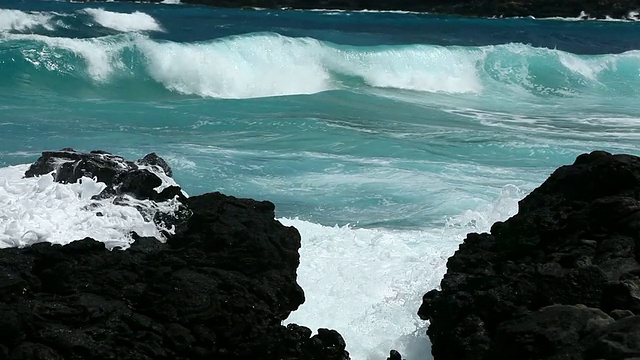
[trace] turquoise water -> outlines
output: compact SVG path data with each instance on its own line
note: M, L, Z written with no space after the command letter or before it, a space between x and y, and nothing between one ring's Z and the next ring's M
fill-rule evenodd
M421 14L360 12L244 10L206 8L192 6L112 3L86 4L49 1L8 1L0 8L0 166L30 163L44 150L71 147L81 150L102 149L136 158L154 150L170 162L177 180L190 195L211 191L274 201L280 221L297 227L304 236L299 281L307 293L307 303L290 319L312 327L332 326L344 334L354 359L382 359L393 346L410 358L423 358L428 350L424 323L415 316L423 293L437 286L447 259L469 231L486 231L492 223L516 212L516 202L543 181L558 166L572 162L577 154L598 149L639 154L640 124L640 27L638 23L517 19L469 19Z

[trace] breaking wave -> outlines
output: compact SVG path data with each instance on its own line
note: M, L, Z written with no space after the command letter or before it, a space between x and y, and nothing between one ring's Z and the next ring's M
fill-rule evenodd
M162 31L162 28L158 22L151 16L145 13L137 11L132 13L120 13L107 11L102 9L90 8L82 10L92 16L95 22L106 28L110 28L122 32L147 31Z
M0 62L11 63L1 74L4 79L21 78L26 73L30 74L33 83L50 76L64 77L81 85L116 89L120 81L137 82L181 94L217 98L247 98L316 93L334 89L357 89L386 88L431 93L458 94L528 93L538 96L570 97L578 94L632 96L640 95L640 51L601 55L578 55L553 49L539 48L517 43L476 47L421 45L406 45L365 47L338 45L309 38L292 38L273 33L257 33L228 37L205 42L181 43L151 39L140 33L126 33L95 38L77 39L31 34L5 34L0 37ZM152 25L139 23L139 28L151 29Z
M0 33L4 32L17 33L33 33L41 30L47 32L53 32L59 29L67 29L75 26L86 27L92 27L96 26L120 32L163 31L162 27L158 21L148 14L138 11L130 13L124 13L108 11L100 8L86 8L72 13L42 12L27 12L18 10L6 9L0 9Z
M39 12L25 12L17 10L4 9L0 9L0 32L13 31L17 31L19 32L32 30L39 27L48 30L54 30L54 26L51 21L54 16L54 13Z

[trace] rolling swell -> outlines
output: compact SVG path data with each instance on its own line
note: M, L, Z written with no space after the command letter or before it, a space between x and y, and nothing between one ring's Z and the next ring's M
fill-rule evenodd
M70 83L81 87L97 88L116 93L126 84L138 83L137 91L151 91L214 98L248 98L316 93L334 89L361 91L376 88L407 90L430 93L491 95L497 93L531 94L538 96L571 97L579 94L630 97L640 95L640 51L631 51L620 54L594 55L577 55L562 51L514 43L501 45L474 47L419 45L404 45L365 47L337 45L310 38L292 38L273 33L258 33L222 38L205 42L181 43L152 39L135 31L92 38L80 39L33 34L6 33L0 34L0 63L7 65L0 68L0 87L28 86L49 88L55 91L65 91Z

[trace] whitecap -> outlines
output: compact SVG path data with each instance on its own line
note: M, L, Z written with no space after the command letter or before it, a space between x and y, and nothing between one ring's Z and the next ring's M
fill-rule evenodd
M25 12L18 10L4 9L0 9L0 31L17 31L21 32L29 30L33 30L39 27L41 27L47 30L54 30L54 26L51 22L54 15L53 13L39 12Z
M113 29L122 32L155 31L163 31L161 25L151 16L145 13L137 11L130 13L125 13L113 12L98 8L88 8L81 10L84 12L92 16L95 22L104 27Z

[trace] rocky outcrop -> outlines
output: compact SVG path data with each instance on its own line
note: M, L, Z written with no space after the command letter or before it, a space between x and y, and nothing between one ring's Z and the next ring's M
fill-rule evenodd
M447 265L448 271L441 283L441 290L428 291L419 310L420 317L431 322L428 333L432 343L432 352L436 360L451 359L505 360L511 359L624 359L640 357L640 158L629 155L613 155L603 152L580 155L572 165L559 168L538 188L520 202L518 214L506 221L494 224L489 234L469 234Z
M171 179L172 171L166 161L155 154L151 153L136 161L127 161L123 157L99 150L88 153L77 152L69 147L58 151L44 151L41 157L32 164L25 174L27 178L51 173L56 182L67 183L74 183L83 177L96 178L98 182L106 183L106 188L96 197L103 198L118 195L129 194L137 199L147 199L157 201L163 201L178 197L183 201L185 197L179 186Z
M236 198L216 193L181 199L191 214L163 244L155 238L142 238L133 234L135 240L128 250L107 250L103 243L87 238L63 246L41 243L24 248L0 249L0 359L60 359L133 360L154 359L308 359L347 360L343 338L334 330L320 329L313 337L310 329L296 325L281 326L282 321L304 302L304 293L295 280L299 260L300 236L295 228L284 226L274 219L274 205L270 202ZM105 167L101 161L113 155L101 153L83 154L64 150L62 156L77 162L74 166L64 167L70 162L54 160L61 152L47 153L32 167L27 175L56 171L54 176L61 181L71 181L80 175L111 179L125 179L138 169L125 162L130 169L114 168L109 161ZM117 192L122 190L124 181L113 181L110 186ZM165 167L164 161L150 160L154 166ZM167 166L162 172L172 174Z
M184 222L191 214L185 204L186 194L172 178L172 170L165 160L153 153L148 154L142 158L135 161L129 161L120 156L109 153L105 151L97 150L86 153L78 152L71 148L65 148L58 151L45 151L30 167L25 173L25 178L50 174L56 182L70 184L82 181L83 177L94 179L100 183L104 183L105 187L100 193L92 197L92 200L111 199L114 204L134 207L148 221L152 221L159 228L162 235L168 237L170 231ZM170 202L164 211L134 200L151 200L157 203ZM97 210L96 215L101 216L101 212ZM100 204L94 203L97 209Z
M264 8L319 9L370 10L397 10L482 17L503 17L532 16L541 18L548 17L577 17L583 12L594 18L604 18L608 16L619 19L628 17L629 13L640 9L640 0L565 0L561 1L541 0L455 0L312 0L181 0L182 3L191 4L202 4L220 7L252 8L250 7ZM155 3L162 0L150 0Z

